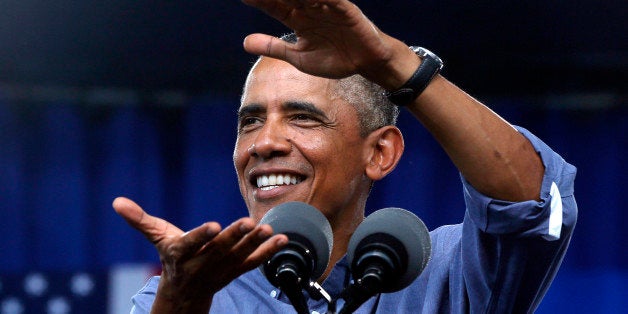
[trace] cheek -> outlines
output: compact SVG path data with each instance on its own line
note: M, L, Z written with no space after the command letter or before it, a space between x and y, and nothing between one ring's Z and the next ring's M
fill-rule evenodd
M328 141L323 140L323 138L319 136L313 135L300 135L297 137L293 138L293 143L298 144L301 150L309 153L306 155L318 155L325 154L322 152L327 152L330 150L325 146L329 146Z
M304 154L308 160L314 167L319 176L325 177L326 185L332 182L344 182L344 184L348 184L359 176L363 172L361 158L361 146L336 139L332 141L324 140L320 138L312 138L301 148L308 152Z
M237 142L233 153L233 157L232 157L238 183L241 193L244 193L244 189L245 185L243 181L244 181L244 173L249 159L247 151L243 146L239 145L241 142Z
M236 168L236 170L243 168L246 163L246 157L247 152L245 146L243 146L244 143L239 139L237 139L236 142L234 149L233 156L232 156L234 164Z
M237 170L241 161L241 156L240 151L236 145L236 148L234 149L233 156L232 155L233 162L236 168Z

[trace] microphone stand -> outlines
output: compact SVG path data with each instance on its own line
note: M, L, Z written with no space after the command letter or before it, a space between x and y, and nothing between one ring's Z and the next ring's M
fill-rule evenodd
M298 314L310 314L304 295L303 295L300 283L301 279L300 277L291 265L282 265L277 271L276 278L279 288L285 293Z
M339 313L338 314L352 313L356 310L365 302L373 296L379 293L380 288L377 287L382 283L375 280L371 280L368 278L363 278L367 280L358 281L357 284L352 284L344 290L340 297L346 301ZM335 303L333 307L335 310Z
M353 283L342 292L340 297L346 301L339 313L340 314L352 313L360 307L365 302L370 298L381 292L386 283L385 278L390 277L391 272L395 270L394 261L384 254L378 251L374 251L368 253L361 257L357 264L358 272L361 276Z
M381 292L382 287L385 283L383 275L386 273L386 267L379 263L373 263L366 268L362 277L357 280L346 288L339 297L346 301L341 310L337 313L337 299L332 299L330 295L317 282L310 280L307 285L302 285L302 279L295 270L293 263L286 263L277 269L277 273L275 278L278 286L286 295L298 314L309 314L310 312L308 305L302 290L304 289L308 292L309 296L316 300L324 299L327 303L328 307L326 314L345 314L352 313L370 298Z
M305 289L312 298L316 300L324 298L328 305L332 303L331 296L316 282L309 279L303 270L311 268L307 260L302 256L309 256L309 250L301 245L297 244L293 244L293 246L269 260L264 266L267 270L266 273L275 273L275 275L271 283L281 289L286 295L298 314L310 314L306 299L302 290Z
M310 314L309 308L302 291L301 278L289 267L284 267L286 268L279 269L277 275L277 280L279 284L279 288L284 292L297 312L299 314ZM310 280L308 285L305 288L309 295L316 300L324 299L328 305L328 313L332 313L335 314L335 301L332 301L331 296L316 282Z

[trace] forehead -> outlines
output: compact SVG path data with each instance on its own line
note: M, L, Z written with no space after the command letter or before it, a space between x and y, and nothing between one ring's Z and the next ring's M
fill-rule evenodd
M291 65L283 61L271 58L263 57L260 61L256 63L248 75L243 92L242 101L242 106L252 103L261 104L268 104L274 101L306 101L318 104L330 103L338 100L334 91L337 83L333 80L327 79L306 74L298 70Z

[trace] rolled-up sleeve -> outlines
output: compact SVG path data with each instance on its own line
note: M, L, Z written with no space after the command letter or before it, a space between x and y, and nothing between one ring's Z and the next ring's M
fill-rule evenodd
M540 195L540 201L509 202L491 198L480 193L463 178L464 196L467 209L463 225L462 244L463 271L472 311L506 312L519 311L526 312L534 310L547 290L559 267L568 245L577 219L577 207L574 196L574 183L576 168L565 160L535 136L525 129L517 127L518 131L530 141L541 158L545 169Z
M476 227L486 233L498 235L503 234L515 234L520 237L536 237L540 236L548 240L555 240L559 238L563 227L573 227L576 221L577 209L574 197L574 183L576 168L567 162L544 143L528 131L518 126L519 131L530 141L541 158L545 169L540 195L540 201L511 202L498 200L486 196L477 191L463 178L465 200L469 216Z

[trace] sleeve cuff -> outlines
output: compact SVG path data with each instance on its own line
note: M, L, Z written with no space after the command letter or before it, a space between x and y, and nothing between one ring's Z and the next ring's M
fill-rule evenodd
M576 168L568 163L530 132L520 127L516 127L532 144L537 152L541 156L545 169L540 195L540 201L533 200L520 202L512 202L494 199L480 193L463 177L464 196L469 216L475 225L484 232L491 234L516 234L522 237L541 237L549 241L559 240L563 224L575 224L575 213L576 209L573 200L573 183L575 178ZM565 198L572 200L565 202Z

